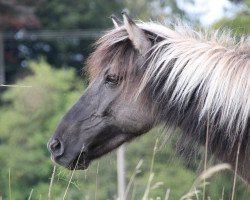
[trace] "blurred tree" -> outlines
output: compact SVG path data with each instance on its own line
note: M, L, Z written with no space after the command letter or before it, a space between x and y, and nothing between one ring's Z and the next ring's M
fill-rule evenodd
M137 0L139 1L127 0L123 1L119 0L112 0L108 1L98 0L91 1L87 0L79 0L72 3L67 0L57 0L49 1L47 0L44 5L37 9L37 15L41 21L44 27L55 29L82 28L103 28L112 27L111 21L109 17L112 13L120 16L121 11L125 9L132 15L130 16L143 20L147 20L152 19L156 20L165 18L167 16L178 15L183 17L185 14L183 10L179 9L175 0Z
M25 1L19 0L7 0L9 1L4 0L0 0L0 30L17 30L23 28L37 28L41 25L40 24L39 20L34 13L36 7L37 7L41 4L42 0L35 1L29 0L23 0Z
M51 1L47 0L41 0L37 1L27 0L23 1L19 0L12 0L8 1L0 0L0 9L5 10L0 16L0 21L4 25L2 30L14 30L18 32L11 37L7 37L4 42L5 44L5 60L6 66L7 82L12 82L18 77L23 77L28 73L27 66L27 60L32 59L36 59L42 55L54 66L66 66L73 65L78 70L82 69L82 65L90 50L90 43L93 43L93 38L89 39L74 38L69 35L65 38L51 38L48 40L42 40L32 36L32 39L23 40L19 40L25 32L27 30L34 29L38 31L42 29L64 30L81 29L89 29L98 28L97 33L101 28L113 26L109 17L115 10L119 14L123 7L122 1L113 0L104 2L100 0L95 0L91 1L85 0L80 0L72 2L67 0L55 0Z
M48 0L44 0L43 5L36 9L36 14L41 21L43 27L47 29L65 30L66 29L103 28L107 28L105 27L111 26L111 21L108 17L112 14L116 14L120 13L123 7L123 1L111 0L105 0L107 1L99 0L79 0L75 1L63 0L54 0L52 1Z
M30 62L31 71L33 75L26 78L17 84L32 86L29 88L15 88L7 90L2 97L3 105L0 110L0 159L1 163L0 176L0 196L6 197L8 189L8 172L10 169L11 177L11 185L13 192L13 199L23 199L27 198L31 189L35 189L41 185L48 184L48 179L51 172L51 161L48 159L49 155L46 148L46 142L63 113L70 105L72 101L79 96L79 92L76 92L79 85L76 78L74 70L64 70L58 71L53 69L42 60L38 63Z
M19 39L25 32L25 30L36 29L36 30L47 29L57 30L88 29L99 29L95 31L99 33L101 28L113 27L109 16L116 13L119 17L123 8L129 10L132 16L136 18L147 20L151 19L164 21L166 15L168 19L178 15L184 16L184 12L178 8L176 1L172 0L162 1L164 0L156 0L152 1L146 0L133 1L129 0L124 1L118 0L91 0L78 0L73 2L66 0L43 0L35 1L27 0L23 1L19 0L11 0L8 2L0 0L0 5L4 11L1 18L5 24L5 30L10 29L18 31L13 37L5 39L5 60L6 66L7 82L12 82L19 77L24 77L28 72L27 67L27 60L32 59L36 59L42 55L46 58L48 62L54 66L74 66L79 72L84 62L90 51L90 44L94 42L93 38L89 39L83 39L70 37L45 40L38 39L34 37L30 40L25 40ZM31 26L33 21L37 21L36 26ZM4 21L4 19L10 19L11 21ZM26 19L20 22L19 19Z
M185 18L186 16L184 11L178 7L177 2L174 0L155 0L151 1L149 0L140 0L136 1L130 0L126 0L124 1L125 7L131 15L133 17L137 18L141 20L148 20L150 19L160 21L170 20L176 17Z
M246 1L244 0L230 0L231 2L240 3Z
M242 9L234 16L230 18L224 18L216 23L214 24L214 28L226 28L230 30L235 34L241 36L239 35L244 35L249 36L250 34L250 0L245 0L245 3Z

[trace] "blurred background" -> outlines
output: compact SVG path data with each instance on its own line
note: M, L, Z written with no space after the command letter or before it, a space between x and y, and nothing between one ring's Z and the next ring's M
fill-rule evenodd
M47 151L46 144L64 113L82 94L86 85L86 78L82 71L85 61L92 49L93 42L107 30L113 28L109 15L114 14L120 16L121 11L126 10L132 18L146 21L151 20L163 23L180 19L190 24L196 28L209 27L213 29L220 28L230 29L236 36L244 35L249 38L250 32L250 0L176 0L123 0L0 0L0 123L0 199L62 199L66 192L66 199L117 199L116 154L112 153L93 163L88 170L75 173L68 190L66 189L72 173L57 166L54 175L54 185L50 186L51 178L54 166ZM148 190L150 199L178 199L189 191L201 169L202 152L193 158L188 163L175 152L175 139L165 145L160 145L154 150L156 140L161 137L160 130L156 129L125 147L126 169L127 199L142 199L149 182L150 186ZM219 174L210 179L205 192L206 199L230 199L232 190L233 176L231 172L227 171ZM236 186L236 199L250 199L250 192L248 187L238 179ZM203 192L190 199L197 199L202 198ZM150 174L154 174L151 181ZM212 159L210 165L214 165Z

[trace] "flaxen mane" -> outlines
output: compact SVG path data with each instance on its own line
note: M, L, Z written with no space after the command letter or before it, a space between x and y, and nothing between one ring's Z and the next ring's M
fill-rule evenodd
M208 32L199 32L192 30L189 26L177 25L172 29L153 23L138 23L137 25L144 31L150 40L152 45L143 60L138 61L138 51L133 48L127 32L124 26L118 28L110 31L97 42L95 51L88 61L88 70L91 77L95 77L102 69L95 66L111 66L116 73L121 73L128 78L130 74L136 73L141 74L140 79L141 84L137 91L138 95L147 92L152 99L151 100L159 113L158 119L167 124L167 126L180 127L185 134L183 134L184 139L192 145L198 142L204 143L206 129L209 128L209 146L211 150L219 152L225 148L229 150L235 147L237 141L244 141L248 140L250 108L250 49L245 40L234 37L232 38L229 34L218 31ZM247 148L245 144L243 150Z

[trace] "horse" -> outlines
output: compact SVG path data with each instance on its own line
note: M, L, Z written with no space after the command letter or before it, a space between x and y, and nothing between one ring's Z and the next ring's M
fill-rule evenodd
M249 134L250 98L250 48L245 39L234 37L226 31L195 31L190 26L179 24L168 27L152 22L134 22L126 13L122 13L123 21L119 20L113 15L112 20L116 27L106 32L95 44L95 49L88 59L85 68L89 76L90 83L84 93L71 109L65 114L48 143L48 147L53 161L71 170L83 170L89 167L90 162L114 150L124 143L144 134L154 127L161 125L181 130L179 145L188 148L207 145L208 152L216 157L222 162L229 163L239 176L248 183L250 183L250 138Z

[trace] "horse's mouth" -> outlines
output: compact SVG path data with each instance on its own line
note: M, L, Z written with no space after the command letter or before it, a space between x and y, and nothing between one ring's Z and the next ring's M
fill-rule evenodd
M113 142L111 141L108 142L108 140L103 142L103 144L97 143L91 146L88 150L88 151L78 154L75 158L67 167L70 170L83 170L87 169L91 162L91 161L101 157L119 146L124 142L124 137L120 137L115 137L115 139Z

